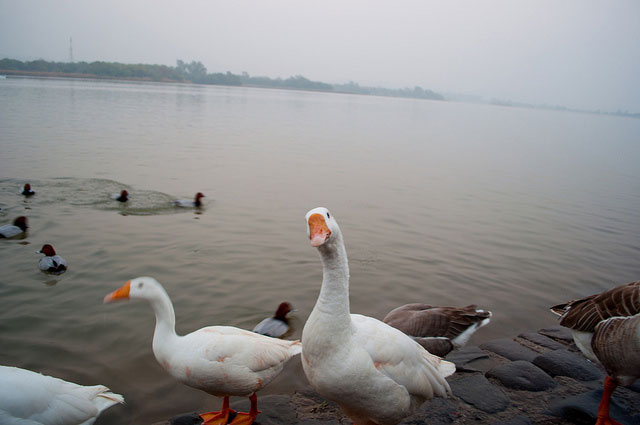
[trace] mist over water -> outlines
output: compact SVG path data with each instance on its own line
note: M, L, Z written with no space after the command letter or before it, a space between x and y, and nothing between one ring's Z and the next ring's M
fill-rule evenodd
M322 276L319 257L306 238L304 215L312 207L325 206L336 216L344 235L351 269L351 311L379 318L399 305L415 301L447 306L474 304L494 312L493 321L474 336L470 344L555 324L549 306L640 278L640 121L623 118L456 103L255 89L161 84L10 78L0 83L0 225L26 214L31 229L25 239L0 241L0 363L34 370L87 385L100 383L125 396L127 405L111 408L98 424L152 423L183 412L216 408L220 400L175 382L155 361L151 349L154 319L150 306L140 301L102 305L102 297L132 278L147 275L159 279L171 297L177 314L177 332L183 334L207 325L224 324L250 329L286 299L297 308L294 337L298 338L318 295ZM49 242L69 262L69 270L61 276L48 276L38 271L36 249ZM282 375L260 393L288 393L306 384L297 358L292 360ZM202 211L174 209L171 199L192 199L197 191L206 194ZM17 194L24 183L30 182L37 194L28 200ZM109 198L125 188L132 198L126 206Z

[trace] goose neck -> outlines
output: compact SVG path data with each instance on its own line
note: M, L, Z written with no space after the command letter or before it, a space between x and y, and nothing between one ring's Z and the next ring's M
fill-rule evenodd
M349 303L349 270L346 250L341 239L337 240L319 248L323 266L323 280L321 289L317 304L317 308L321 311L332 315L338 319L344 319L349 316L350 312Z

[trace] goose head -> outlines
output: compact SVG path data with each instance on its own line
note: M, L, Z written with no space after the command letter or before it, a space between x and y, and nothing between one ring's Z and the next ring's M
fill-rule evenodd
M150 277L140 277L128 281L120 288L108 294L104 297L104 303L108 303L120 300L127 300L133 298L137 298L151 300L161 298L166 296L166 292L159 282Z
M307 224L307 233L310 240L311 246L318 248L322 246L329 246L340 238L341 235L339 227L334 217L327 208L322 207L318 207L309 211L305 217Z

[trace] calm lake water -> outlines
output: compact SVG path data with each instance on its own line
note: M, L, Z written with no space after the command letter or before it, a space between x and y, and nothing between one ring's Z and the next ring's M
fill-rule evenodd
M179 334L216 323L250 329L286 299L297 308L294 337L299 337L321 287L321 264L306 236L304 214L315 206L328 206L341 225L351 263L351 311L380 318L397 305L413 302L452 305L476 304L495 313L491 323L472 338L471 345L557 323L547 307L640 278L640 119L445 102L242 88L70 80L11 78L0 83L0 225L26 214L31 223L27 239L0 241L0 364L22 367L87 385L100 383L125 396L127 404L107 410L99 424L150 424L180 413L218 408L220 400L177 383L155 362L151 349L154 316L148 304L140 301L102 305L103 296L135 277L149 275L162 282L174 302ZM69 263L68 273L52 277L38 271L36 250L50 242ZM291 393L306 382L297 358L293 360L282 375L260 394ZM206 195L203 212L177 211L169 206L171 198L192 198L198 190ZM108 197L124 188L132 195L130 206L118 206ZM16 193L29 181L38 194L27 201Z

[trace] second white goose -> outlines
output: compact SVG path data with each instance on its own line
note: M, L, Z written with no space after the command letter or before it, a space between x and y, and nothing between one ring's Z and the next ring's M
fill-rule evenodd
M429 353L422 346L400 331L374 318L350 313L349 298L349 272L347 256L341 232L337 222L327 209L322 207L313 209L306 214L307 232L312 246L318 248L323 266L323 280L318 300L304 327L302 337L302 361L305 374L316 391L324 397L337 403L356 425L395 425L410 414L426 400L438 396L444 397L452 393L445 377L454 373L455 365Z

